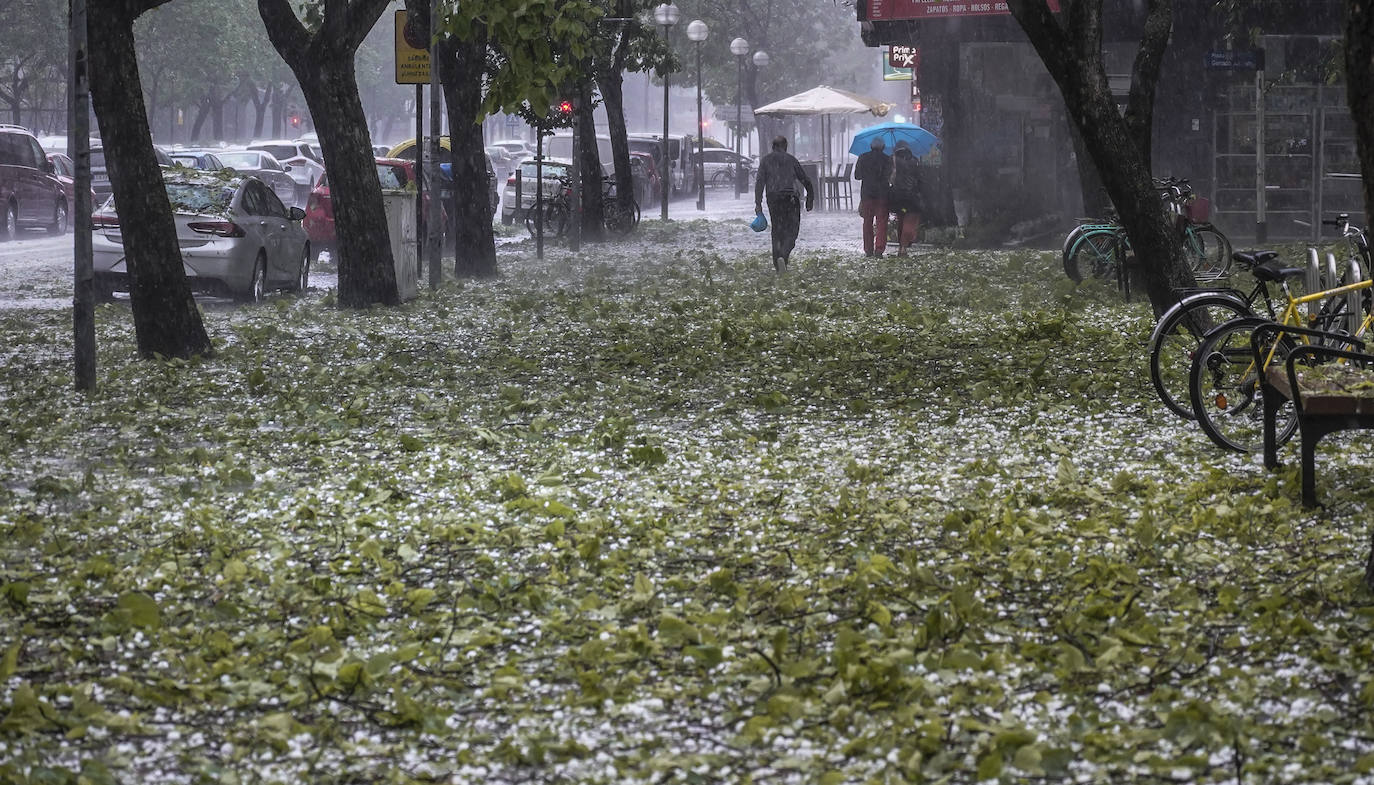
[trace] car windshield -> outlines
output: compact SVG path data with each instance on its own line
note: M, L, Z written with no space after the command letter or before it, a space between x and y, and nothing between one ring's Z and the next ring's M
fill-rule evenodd
M568 176L567 168L566 164L546 162L542 165L544 178L559 178ZM521 175L523 179L530 179L535 178L538 174L536 170L536 163L532 160L528 160L521 164Z
M227 212L234 194L234 188L226 183L189 183L167 182L165 187L174 212L204 214L223 214Z
M256 145L253 149L265 151L269 153L280 160L290 159L297 156L297 152L294 146L290 145Z
M200 160L197 156L191 155L172 155L172 158L175 163L191 168L198 168L200 164Z
M226 167L238 169L247 169L254 170L262 168L261 158L257 152L223 152L218 156Z

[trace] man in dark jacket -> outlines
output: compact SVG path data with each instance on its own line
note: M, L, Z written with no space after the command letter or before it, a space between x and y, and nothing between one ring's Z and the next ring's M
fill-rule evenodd
M796 158L786 152L787 139L778 135L772 142L772 151L761 159L757 175L755 192L756 214L762 214L764 195L766 190L772 241L772 256L776 271L785 271L799 231L800 223L800 202L797 187L798 182L803 183L806 194L805 204L807 212L813 209L814 185Z
M885 153L885 140L875 137L870 144L871 150L860 155L853 171L854 179L861 181L859 211L863 221L862 236L865 256L882 257L885 251L888 219L887 195L891 161Z

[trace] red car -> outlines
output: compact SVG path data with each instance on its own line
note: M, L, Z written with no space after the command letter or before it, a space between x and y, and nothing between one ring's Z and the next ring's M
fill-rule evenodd
M310 241L310 247L316 251L333 251L336 246L335 224L327 172L320 179L310 195L306 205L303 225ZM396 158L376 158L376 169L383 190L403 189L414 180L414 161ZM427 210L429 195L428 190L423 194Z

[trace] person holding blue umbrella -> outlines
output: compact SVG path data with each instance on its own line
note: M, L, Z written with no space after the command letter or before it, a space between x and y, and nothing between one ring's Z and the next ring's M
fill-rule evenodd
M853 171L853 177L861 182L859 210L863 222L862 237L865 257L882 257L885 252L889 209L887 202L891 160L884 152L885 141L875 135L870 144L870 149L859 156Z

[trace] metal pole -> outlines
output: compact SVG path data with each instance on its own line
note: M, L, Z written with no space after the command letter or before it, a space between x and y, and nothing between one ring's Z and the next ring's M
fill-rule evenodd
M430 156L428 174L432 183L437 184L441 182L439 163L441 124L440 102L441 98L438 42L439 16L439 0L430 0L431 14L429 28L431 32L430 55L430 122L431 132L429 144ZM429 281L432 288L438 288L442 282L442 240L444 233L441 196L443 188L435 188L431 194L426 224L427 231L423 237L429 262ZM422 268L417 267L417 277ZM417 243L422 239L417 234ZM451 185L450 194L455 190ZM455 147L451 141L451 151Z
M536 243L537 258L543 260L543 236L544 220L543 197L543 146L544 128L540 126L537 130L536 159L536 194L534 204L535 213Z
M421 238L425 236L426 227L424 211L424 196L427 176L424 170L425 159L423 122L424 112L423 96L424 89L422 84L416 84L415 103L416 112L415 143L415 171L416 193L415 218L417 245L417 265L423 266L424 254L424 246ZM438 180L431 182L432 186Z
M671 185L672 176L669 158L669 75L665 59L663 78L664 85L663 98L663 117L662 158L667 179L661 190L661 220L668 221L668 195ZM669 25L663 25L665 46L668 46Z
M1264 60L1265 49L1261 48L1257 51L1256 73L1255 77L1256 111L1256 242L1261 243L1267 242L1266 189L1265 120L1265 103L1263 86L1265 65Z
M698 129L697 183L698 187L698 197L697 208L700 212L705 210L704 151L704 128L702 102L701 57L701 43L699 40L696 44L696 97Z
M74 193L74 291L73 304L74 370L75 390L94 391L96 382L96 348L94 324L94 286L91 217L92 212L89 137L89 87L86 0L71 0L69 45L72 82L70 112L68 127L68 152L75 162Z
M582 174L581 169L582 141L580 127L579 111L582 104L581 97L581 84L576 86L576 97L570 99L572 103L572 158L570 172L572 189L569 220L571 221L569 240L569 249L574 252L579 251L582 231Z
M742 178L739 171L741 164L739 158L742 154L742 73L743 55L738 55L737 60L737 93L736 97L737 113L737 121L735 129L736 174L735 181L735 198L738 200L742 191Z

